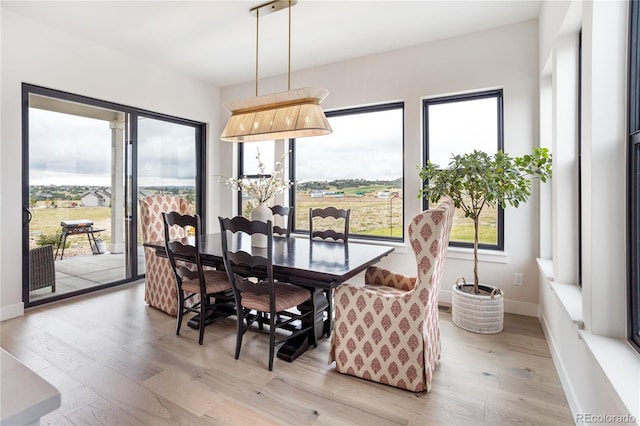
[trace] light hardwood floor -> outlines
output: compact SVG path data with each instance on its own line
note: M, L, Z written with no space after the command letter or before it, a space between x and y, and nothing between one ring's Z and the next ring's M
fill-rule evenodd
M504 332L494 335L479 335L463 331L452 324L450 314L441 312L443 355L435 374L432 392L417 394L336 373L333 365L326 365L329 343L326 339L292 363L276 359L272 373L267 370L267 336L249 332L245 337L239 361L233 358L235 343L235 319L228 319L207 327L203 347L197 344L197 332L184 325L181 336L175 336L175 319L144 304L143 282L31 310L25 316L1 322L1 346L62 391L62 407L41 419L41 424L64 425L276 425L376 425L399 424L420 425L529 424L533 425L574 424L542 331L536 318L506 314Z

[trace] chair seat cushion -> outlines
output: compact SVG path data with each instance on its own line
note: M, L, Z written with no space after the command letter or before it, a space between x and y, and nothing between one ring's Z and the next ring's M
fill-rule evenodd
M400 288L391 287L383 285L374 285L368 284L361 287L363 290L368 291L374 292L379 294L383 294L391 296L395 296L400 297L405 295L409 292L407 290L399 289Z
M204 274L206 286L206 293L211 294L231 290L232 287L227 276L226 272L218 270L205 270ZM192 279L183 281L182 290L191 293L200 293L200 284L198 279Z
M310 299L311 295L310 291L301 287L281 282L275 283L275 311L278 312L292 308ZM264 312L270 312L269 294L262 294L258 295L250 291L242 292L241 303L243 307Z

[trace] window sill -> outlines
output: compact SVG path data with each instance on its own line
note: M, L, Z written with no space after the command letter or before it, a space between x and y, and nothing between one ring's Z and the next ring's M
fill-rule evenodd
M551 289L555 293L561 304L572 321L580 330L584 329L584 321L582 309L582 293L580 288L575 284L560 283L552 281L549 281Z
M577 327L580 330L584 329L584 321L582 307L582 292L577 284L567 283L562 283L553 281L553 263L551 260L538 258L537 260L539 271L545 278L550 288L555 295L568 316Z
M408 253L408 247L405 242L393 241L374 240L364 239L350 238L349 241L352 242L364 244L376 245L394 247L394 253Z
M634 422L640 420L640 393L638 383L640 376L640 357L628 343L623 340L594 335L580 330L580 338L584 341L588 351L603 372L624 405L621 411L627 411L629 415L635 418Z
M508 254L503 251L486 250L480 249L478 252L478 258L480 262L486 262L506 264L508 263ZM469 260L473 260L473 249L456 247L449 247L447 253L447 258L450 259Z
M409 251L407 245L407 243L398 241L387 241L381 240L363 239L359 239L354 237L350 237L349 242L364 244L384 246L393 247L394 249L393 253L408 253ZM308 239L308 234L301 234L292 233L290 237L299 238L304 238Z

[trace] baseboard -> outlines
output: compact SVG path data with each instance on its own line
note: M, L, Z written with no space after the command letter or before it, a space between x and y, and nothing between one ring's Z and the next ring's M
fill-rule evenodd
M540 311L538 317L546 339L555 366L567 400L568 404L573 415L586 412L580 406L571 382L559 352L558 347L551 333L548 323L541 310Z
M538 317L538 304L531 303L512 300L505 298L504 303L504 309L506 313L510 313L534 317ZM439 293L439 302L445 303L450 305L452 300L452 290L445 290L441 289Z
M2 321L24 315L24 302L20 302L12 305L4 306L0 307L0 321Z

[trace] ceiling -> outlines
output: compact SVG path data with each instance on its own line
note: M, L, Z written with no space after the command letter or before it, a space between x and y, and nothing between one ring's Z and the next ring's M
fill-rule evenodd
M160 65L165 65L192 77L223 87L255 80L256 19L249 9L267 2L238 0L228 1L3 1L2 8L70 33L91 42L106 46ZM305 69L358 57L524 21L537 18L542 0L459 0L429 1L300 0L291 10L291 71ZM288 15L286 9L259 17L259 78L287 73Z

